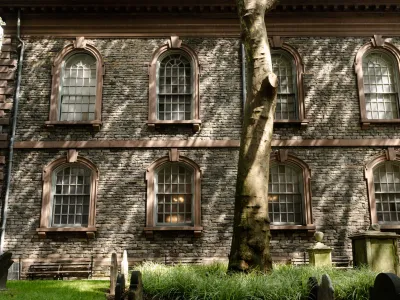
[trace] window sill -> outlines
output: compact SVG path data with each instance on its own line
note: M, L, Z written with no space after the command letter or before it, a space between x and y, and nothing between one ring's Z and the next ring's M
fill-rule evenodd
M309 122L307 119L299 120L284 119L280 119L278 120L274 120L274 126L281 126L286 124L290 125L294 125L298 126L303 127L307 126Z
M284 231L282 230L291 231L295 231L302 230L307 231L311 233L316 231L316 226L314 225L308 224L310 225L270 225L270 230L273 231Z
M201 120L149 120L147 123L148 126L152 128L155 128L163 126L178 125L192 125L193 129L193 132L197 132L200 130L201 126Z
M46 233L51 232L67 233L68 232L82 232L86 233L87 237L91 239L95 238L95 232L98 230L94 227L52 227L50 228L38 228L35 230L39 233L39 238L44 238L46 237Z
M400 119L386 119L388 120L380 119L362 119L361 121L361 125L362 129L367 129L372 124L400 124Z
M160 226L158 227L145 227L144 230L146 237L150 238L154 236L153 235L154 231L192 231L195 237L200 237L203 227L199 226Z
M102 124L102 122L98 120L94 120L92 121L46 121L45 124L47 127L62 126L92 126L96 129L99 129Z
M394 230L400 230L400 225L380 225L380 229L383 231Z

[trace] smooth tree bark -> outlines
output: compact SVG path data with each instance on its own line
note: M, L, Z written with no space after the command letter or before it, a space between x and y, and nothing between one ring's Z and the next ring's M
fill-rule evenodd
M244 272L256 269L263 272L273 269L269 247L270 237L270 221L268 215L268 189L269 163L278 81L272 70L272 64L265 23L265 13L279 1L275 0L236 0L241 24L242 37L246 52L247 74L247 93L241 139L236 187L233 237L229 261L228 272L240 271Z

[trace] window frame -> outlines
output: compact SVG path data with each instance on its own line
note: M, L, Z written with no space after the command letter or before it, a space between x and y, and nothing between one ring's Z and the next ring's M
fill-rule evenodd
M178 150L171 150L169 156L162 157L153 162L147 170L145 175L147 186L146 221L144 231L147 237L153 237L154 231L174 231L178 230L183 231L192 231L196 237L200 235L203 228L201 225L201 178L202 176L200 167L195 162L188 158L179 155ZM157 205L156 196L156 190L155 186L156 182L156 174L165 164L178 163L183 165L187 168L190 168L193 172L193 179L192 222L194 223L189 226L180 224L176 225L157 225L157 223L155 211L156 211L155 206Z
M281 38L278 36L273 36L270 41L271 47L271 55L275 53L281 53L292 61L294 69L292 71L295 76L294 77L296 81L294 88L295 88L295 99L296 111L297 119L274 119L274 125L277 126L285 124L291 124L303 126L307 126L309 122L306 118L305 106L305 102L303 82L304 66L302 59L298 51L293 47L287 43L282 42Z
M68 156L56 159L44 167L42 174L43 185L42 196L42 201L40 221L40 227L36 229L40 238L45 238L48 232L85 232L88 238L94 238L96 230L95 223L97 195L97 189L99 177L99 172L96 166L89 160L83 157L77 155L77 153L69 151L69 153L76 153ZM52 226L53 194L52 192L53 188L53 179L54 173L61 168L75 164L80 165L92 171L91 172L90 202L89 206L88 227L76 226Z
M389 161L396 164L400 164L400 154L391 147L390 147L381 154L380 154L372 159L365 165L364 172L364 176L367 186L367 194L369 206L370 220L371 224L379 224L382 230L400 230L400 224L396 223L390 224L391 223L381 224L378 222L375 193L374 181L374 177L373 175L374 169L381 166L381 164Z
M77 37L74 42L64 47L57 55L54 59L52 69L52 83L49 114L49 120L44 123L48 126L63 125L90 125L98 129L101 125L102 94L103 86L103 79L105 71L103 58L98 50L94 46L90 44L82 37ZM62 82L63 68L66 60L68 60L73 54L84 53L90 55L96 60L96 96L94 116L94 120L82 121L60 121L60 106Z
M287 165L293 168L297 168L302 176L302 180L299 180L303 187L301 192L303 197L302 202L303 212L301 225L290 225L284 224L280 225L276 225L271 222L270 229L273 230L307 230L311 232L316 230L316 228L313 222L312 209L311 179L311 170L305 162L293 155L288 153L288 149L281 149L271 154L270 159L270 167L276 164L279 165ZM270 194L270 191L267 192Z
M193 49L186 45L176 36L171 36L171 37L167 44L160 46L153 54L149 66L149 103L148 120L147 125L152 128L171 125L191 125L195 133L200 130L201 123L199 111L199 85L200 67L197 55ZM190 61L192 69L192 107L191 120L159 120L158 117L158 67L160 60L166 57L169 51L172 53L177 53L181 52Z
M396 82L398 93L400 95L400 82L399 78L400 74L400 51L397 47L390 43L385 41L380 35L374 35L370 42L363 45L358 51L355 58L354 65L356 75L357 79L357 86L359 99L360 111L360 122L362 129L366 129L372 124L393 124L400 123L400 96L398 98L398 104L399 110L398 112L399 118L395 119L367 119L366 103L366 99L364 89L363 62L363 58L372 52L377 53L383 53L393 60L393 67L396 74Z

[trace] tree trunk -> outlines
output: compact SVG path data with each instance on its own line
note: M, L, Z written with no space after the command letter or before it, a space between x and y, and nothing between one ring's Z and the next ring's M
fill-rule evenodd
M264 19L266 11L270 10L278 0L237 0L238 9L240 18L242 37L246 51L247 63L247 94L241 138L236 188L233 239L230 253L228 271L247 271L255 269L265 272L272 268L272 264L269 247L270 237L270 221L268 215L268 189L269 163L278 81L272 70L271 56Z

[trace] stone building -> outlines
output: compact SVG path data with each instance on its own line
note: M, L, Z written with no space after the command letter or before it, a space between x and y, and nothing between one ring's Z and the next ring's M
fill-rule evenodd
M233 0L203 1L101 1L83 0L79 2L3 0L0 4L0 15L6 23L0 60L0 162L2 170L2 249L11 251L26 266L36 260L87 259L93 256L98 272L109 263L111 253L127 250L131 262L146 260L199 263L228 258L232 233L234 192L243 106L246 91L243 87L246 71L236 7ZM313 231L320 230L325 233L325 244L334 248L333 257L345 257L351 261L351 243L347 236L368 228L371 223L380 223L382 230L400 230L400 113L399 109L400 67L400 5L399 1L318 0L300 1L282 0L266 19L274 67L280 79L272 155L270 185L271 246L274 259L280 261L303 256L313 241ZM18 60L23 68L18 72Z

